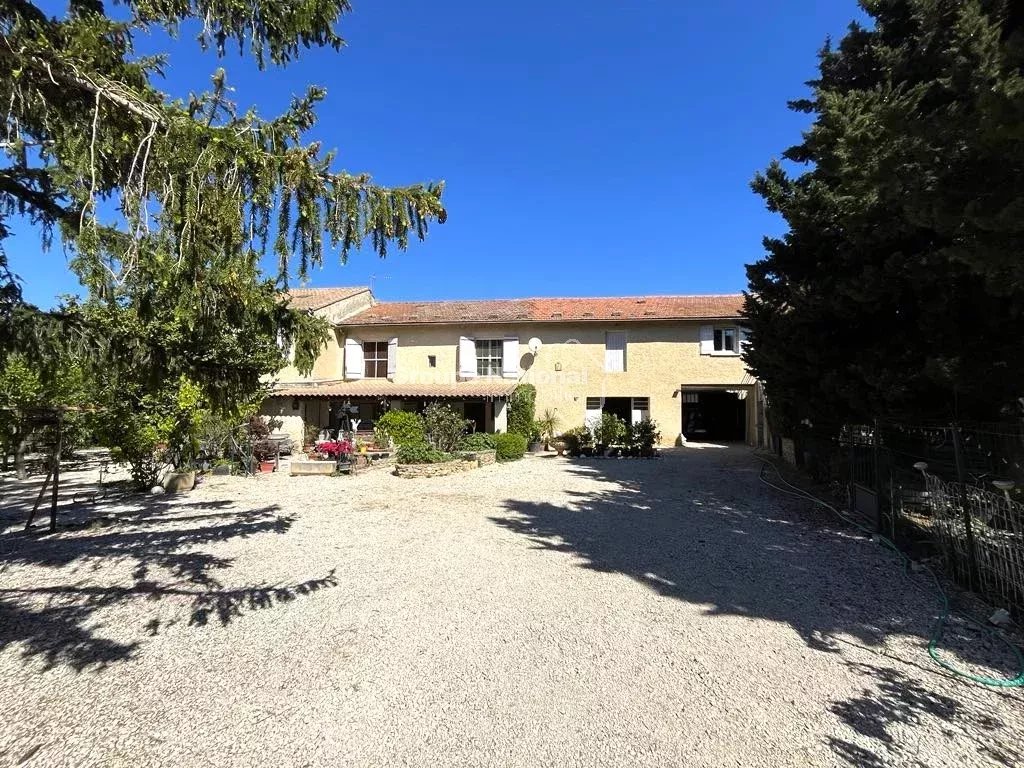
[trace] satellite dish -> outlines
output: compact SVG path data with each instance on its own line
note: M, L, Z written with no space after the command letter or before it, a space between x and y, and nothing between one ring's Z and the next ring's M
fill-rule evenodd
M535 356L539 353L542 343L540 339L536 337L531 337L527 345L530 352Z

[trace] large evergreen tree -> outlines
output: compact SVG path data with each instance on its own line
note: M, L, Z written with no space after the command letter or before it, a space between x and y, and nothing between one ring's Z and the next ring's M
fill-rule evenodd
M1009 0L866 0L862 4L875 23L869 27L853 24L836 49L826 43L811 98L792 103L791 108L814 115L813 125L783 158L809 167L796 177L775 161L752 186L789 225L785 236L765 240L766 256L748 268L749 286L746 308L752 333L746 361L765 385L777 427L789 432L808 421L818 426L881 416L991 419L1007 413L1024 389L1024 355L1019 354L1024 310L1024 6Z
M50 17L30 0L0 2L0 101L6 111L0 148L0 352L38 340L38 331L75 324L74 339L92 347L108 363L123 363L144 380L183 375L202 384L213 401L250 396L260 377L280 361L278 335L297 343L297 364L309 368L323 339L324 327L307 315L291 311L280 297L290 274L301 276L323 260L325 248L336 248L343 259L367 239L382 257L392 243L403 249L411 237L424 237L429 221L444 221L440 184L390 188L375 185L367 175L335 170L333 154L302 138L315 123L315 106L326 94L313 86L282 115L267 120L251 110L240 113L229 99L225 72L213 73L212 88L185 101L173 100L153 84L167 57L140 57L133 51L133 37L154 28L176 33L183 25L200 23L199 44L222 53L231 45L248 51L260 65L285 65L308 46L342 47L335 25L349 8L348 0L119 0L115 15L102 0L69 0L63 17ZM88 309L45 316L24 307L1 250L16 213L38 226L45 247L55 236L72 255L72 266L90 293ZM258 268L262 255L276 253L279 269L274 279L265 279Z

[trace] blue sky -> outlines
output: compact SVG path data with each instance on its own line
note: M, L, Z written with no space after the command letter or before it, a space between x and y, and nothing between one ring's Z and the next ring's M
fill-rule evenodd
M828 34L838 40L851 19L864 17L853 0L722 0L718 2L529 0L514 4L459 0L354 0L355 11L339 27L349 46L341 52L311 50L289 67L259 72L247 59L201 54L190 29L170 45L171 62L161 88L176 96L207 88L211 72L224 65L241 108L254 104L269 117L312 82L327 87L328 95L310 137L338 150L338 168L369 172L384 185L445 179L448 223L433 228L427 239L382 261L370 252L355 254L345 266L330 252L310 286L371 284L381 299L737 292L745 286L744 264L760 257L762 236L780 232L781 223L748 188L753 174L797 140L808 118L787 111L786 101L806 94L804 82L815 75L816 53ZM36 234L22 223L5 245L30 301L49 307L57 294L78 290L59 245L41 258ZM166 49L166 39L160 34L138 40L143 52Z

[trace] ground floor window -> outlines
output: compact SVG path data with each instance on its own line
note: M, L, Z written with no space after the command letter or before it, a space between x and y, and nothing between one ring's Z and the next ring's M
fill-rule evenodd
M635 397L587 397L585 405L586 409L585 421L589 426L607 412L615 415L627 424L632 424L642 420L650 418L650 398L645 396Z

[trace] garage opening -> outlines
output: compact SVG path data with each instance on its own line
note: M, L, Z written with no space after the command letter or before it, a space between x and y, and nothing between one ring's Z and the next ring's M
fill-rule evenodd
M687 392L684 388L682 395L682 433L687 440L699 442L710 441L730 442L735 441L746 441L746 391L711 390L691 391Z

